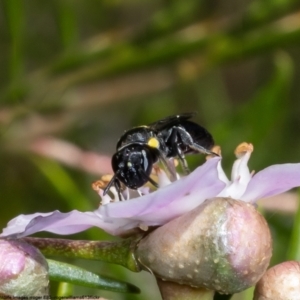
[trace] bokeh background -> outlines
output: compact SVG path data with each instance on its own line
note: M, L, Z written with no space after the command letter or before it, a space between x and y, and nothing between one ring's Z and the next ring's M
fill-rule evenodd
M169 115L185 112L199 112L194 119L208 129L222 149L224 167L229 174L234 158L233 150L241 142L251 142L255 145L249 168L257 171L272 164L300 161L300 1L294 0L183 0L51 0L0 0L0 164L1 228L15 215L56 210L67 211L72 209L91 210L99 206L99 198L91 188L91 183L103 175L111 172L110 159L118 139L126 128L152 122ZM297 213L297 194L293 191L283 198L260 205L272 229L274 240L274 253L272 264L291 258L299 259L298 222L293 221ZM135 274L117 266L101 263L68 260L92 271L136 284L142 291L140 295L122 295L110 292L74 287L74 295L96 295L114 299L160 299L153 278L146 272ZM97 228L71 238L90 239L114 239ZM191 170L204 161L201 154L188 158ZM234 297L234 299L251 299L251 290ZM52 294L56 292L57 284L52 285Z

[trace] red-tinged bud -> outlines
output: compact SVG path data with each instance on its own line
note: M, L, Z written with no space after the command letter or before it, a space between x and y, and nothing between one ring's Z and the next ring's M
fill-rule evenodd
M0 240L0 293L2 296L21 297L25 296L30 297L34 296L39 297L47 296L49 294L48 289L49 280L48 277L48 266L45 259L38 249L35 248L31 245L21 240Z
M254 296L254 300L295 300L300 299L300 263L296 261L288 261L272 267L266 272L257 284L255 289Z
M269 229L265 220L251 204L227 198L214 198L206 201L201 205L187 213L158 228L140 241L136 253L137 259L145 269L149 269L158 277L164 280L197 287L203 287L223 293L230 294L239 292L256 284L268 267L272 251L272 243Z

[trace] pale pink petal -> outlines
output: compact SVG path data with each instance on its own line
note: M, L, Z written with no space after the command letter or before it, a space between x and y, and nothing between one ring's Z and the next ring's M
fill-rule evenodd
M138 225L138 222L134 222L129 220L121 219L108 222L104 222L99 215L93 212L82 212L75 210L67 213L64 213L57 211L45 214L34 214L25 216L23 215L17 217L9 222L7 227L3 231L0 237L18 237L18 238L30 235L42 231L46 231L62 235L68 235L83 231L93 226L101 228L106 231L113 234L119 234L119 228L125 227L124 226L131 222L134 227Z
M136 218L142 219L138 216L153 214L153 218L159 209L164 209L168 210L168 206L173 202L185 203L189 199L183 198L188 196L193 190L193 194L199 193L198 205L206 199L207 193L201 196L203 187L210 186L206 189L212 188L211 194L215 195L223 189L224 183L219 180L217 176L217 165L220 159L221 158L214 158L209 160L187 176L171 184L164 187L153 193L144 196L140 198L131 199L130 201L125 201L113 203L99 207L99 213L105 218ZM194 204L188 204L187 202L186 206L194 206ZM185 210L184 205L182 210Z
M76 210L67 213L55 212L44 214L39 213L31 215L22 215L9 222L8 227L3 230L2 237L6 236L21 237L26 236L41 231L47 231L63 235L67 234L71 234L82 231L94 226L102 229L112 234L119 234L133 228L143 225L149 226L154 225L161 225L200 204L206 199L214 196L224 187L224 183L217 179L217 165L220 158L215 158L210 160L186 177L145 196L126 201L115 202L100 206L100 208L93 212L80 212Z
M217 196L230 197L250 202L254 202L261 198L269 197L286 191L300 185L300 164L288 164L271 166L258 173L252 178L247 165L250 155L246 153L235 162L232 173L233 181L229 181L221 167L220 157L212 158L189 175L171 184L163 184L164 186L156 191L130 200L110 203L101 206L93 212L81 212L74 210L68 213L62 213L58 211L43 214L21 215L10 221L0 237L23 237L41 231L47 231L58 234L65 235L76 233L95 226L115 235L123 233L133 228L161 225L193 209L209 198ZM110 202L110 197L106 194L104 202ZM165 183L163 172L160 179ZM101 196L103 191L99 190Z
M225 183L219 180L218 179L218 173L217 168L207 168L207 170L197 177L197 183L190 186L188 181L186 184L186 188L184 191L178 190L178 193L173 197L176 197L176 200L171 202L167 205L155 210L155 211L142 214L139 219L143 222L147 222L148 225L161 225L191 210L203 203L207 199L213 198L225 187ZM185 181L186 178L182 178L183 185Z
M299 163L295 164L289 164L275 165L268 167L254 175L241 199L242 200L253 203L262 198L264 198L279 194L296 187L300 187L300 164Z
M39 216L45 216L45 217L52 214L52 212L48 213L37 213L26 215L22 214L9 221L6 228L4 228L2 233L0 236L0 237L4 237L9 235L13 235L25 231L27 225L35 218Z

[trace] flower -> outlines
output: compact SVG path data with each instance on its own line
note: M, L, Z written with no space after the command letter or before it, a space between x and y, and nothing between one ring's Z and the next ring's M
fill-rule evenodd
M300 185L300 164L284 164L271 166L253 175L249 170L247 164L253 150L253 145L244 143L236 148L237 159L234 163L232 170L231 181L227 178L221 166L221 157L210 158L202 165L196 169L190 174L170 184L163 171L158 172L158 176L161 187L157 190L151 193L144 189L145 195L131 199L127 201L111 202L113 200L107 195L102 197L103 205L94 211L88 212L82 212L75 210L65 213L58 211L47 213L37 213L30 215L21 215L11 220L0 236L5 237L23 237L39 231L47 231L58 234L65 235L76 233L94 226L102 229L113 235L119 235L137 227L145 230L149 226L160 226L190 211L200 205L207 199L215 197L228 197L254 203L259 199L279 194ZM100 187L99 194L103 196L103 191Z
M42 255L39 250L21 240L0 240L0 259L1 263L0 276L0 292L1 296L14 296L12 297L36 296L37 298L48 295L48 287L49 283L48 272L48 265L45 259Z

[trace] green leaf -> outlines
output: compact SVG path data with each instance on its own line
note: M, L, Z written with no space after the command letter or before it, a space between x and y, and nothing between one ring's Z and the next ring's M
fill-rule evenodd
M61 281L71 283L77 285L111 291L115 292L126 293L138 293L140 292L139 288L129 283L124 282L102 276L96 274L70 264L65 263L47 259L49 267L49 275L51 280L57 281Z

